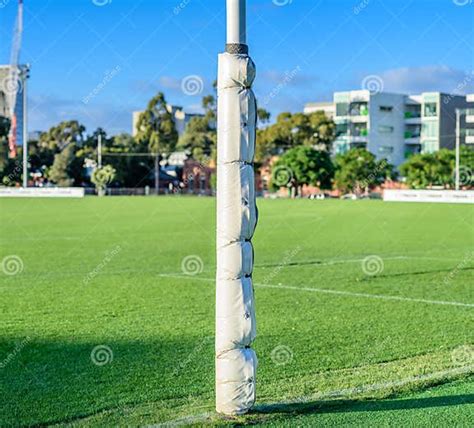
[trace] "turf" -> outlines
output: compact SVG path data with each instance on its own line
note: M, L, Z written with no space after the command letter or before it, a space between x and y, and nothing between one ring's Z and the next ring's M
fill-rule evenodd
M380 201L259 200L260 220L254 241L257 262L254 275L259 333L255 346L259 359L257 407L248 417L222 419L213 413L214 252L215 200L211 198L157 198L119 197L76 200L0 199L1 243L0 260L15 254L22 261L22 271L13 276L0 272L0 425L140 426L170 422L187 425L232 425L249 423L270 426L360 425L373 426L429 426L435 424L471 426L474 415L474 375L473 210L469 205L384 203ZM90 355L96 346L107 346L109 362L97 366ZM181 265L188 255L203 263L194 276ZM377 256L367 268L363 261L368 256Z

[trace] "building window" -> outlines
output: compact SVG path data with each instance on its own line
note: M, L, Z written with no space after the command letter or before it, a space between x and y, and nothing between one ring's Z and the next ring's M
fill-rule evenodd
M393 126L381 125L379 126L378 127L378 132L381 133L385 134L392 133L394 132L394 128Z
M350 106L350 115L353 116L367 116L369 111L368 110L368 106L367 102L353 102Z
M405 127L404 137L408 139L411 138L419 138L421 134L421 126L417 125L410 125Z
M336 137L342 136L344 135L348 135L348 123L346 122L344 123L337 123L336 126Z
M424 106L424 116L427 117L436 117L437 115L437 103L426 103Z
M380 106L380 111L383 112L391 112L393 111L393 107L391 106Z
M348 116L349 112L349 103L344 103L344 102L342 103L336 103L336 116Z
M359 137L364 137L368 136L368 133L367 124L354 124L351 134L352 136Z
M414 118L418 118L421 117L421 106L407 106L404 115L406 119Z
M407 159L414 155L421 153L421 144L415 144L413 145L405 145L405 150L404 155L405 159Z
M436 138L438 135L438 122L436 121L432 122L422 123L421 136L424 138Z

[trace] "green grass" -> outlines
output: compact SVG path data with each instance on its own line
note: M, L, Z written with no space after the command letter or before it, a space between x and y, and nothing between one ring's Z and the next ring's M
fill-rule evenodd
M29 425L140 426L178 420L184 424L234 424L247 423L280 426L350 425L387 426L471 425L474 412L474 377L473 208L467 205L425 204L394 204L372 201L259 200L260 219L255 238L256 269L254 274L259 334L254 346L259 357L257 408L248 417L223 419L213 413L214 252L215 200L210 198L87 198L82 200L0 199L1 245L0 259L14 254L22 259L23 271L9 276L0 271L0 425ZM111 348L114 360L102 366L94 365L90 352L100 344ZM182 260L191 254L201 258L203 271L191 277L182 273ZM374 276L363 273L362 260L367 256L379 256L383 262ZM274 355L281 349L284 365Z

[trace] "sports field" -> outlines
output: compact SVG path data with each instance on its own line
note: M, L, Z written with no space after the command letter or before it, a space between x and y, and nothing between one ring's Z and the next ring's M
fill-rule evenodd
M256 264L254 275L259 335L254 345L259 358L257 407L249 416L233 419L221 419L213 413L214 361L213 357L215 238L215 200L211 198L114 198L0 200L1 243L0 300L0 425L144 426L165 423L189 425L249 423L270 426L390 425L411 426L449 425L472 426L474 411L474 254L473 207L465 205L384 203L380 201L259 200L259 223L254 241Z

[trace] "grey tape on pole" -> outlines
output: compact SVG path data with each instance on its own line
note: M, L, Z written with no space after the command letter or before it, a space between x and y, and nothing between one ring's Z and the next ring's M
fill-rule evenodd
M226 52L232 54L242 54L247 55L249 51L247 45L245 44L231 43L230 44L226 44Z
M256 122L257 121L255 96L250 88L255 78L255 65L249 57L239 52L219 54L218 91L218 148L217 171L217 264L216 287L216 407L218 412L230 415L245 414L255 403L255 384L257 361L255 353L250 347L256 336L255 307L252 281L253 261L253 248L251 242L256 225L257 217L253 163L255 150Z

